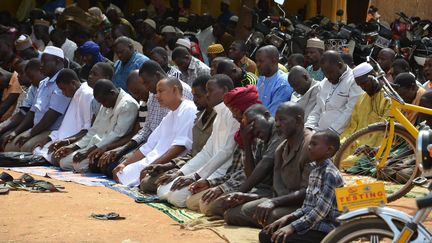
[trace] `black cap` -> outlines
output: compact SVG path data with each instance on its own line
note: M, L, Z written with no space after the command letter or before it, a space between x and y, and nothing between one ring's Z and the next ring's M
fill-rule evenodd
M414 75L410 73L406 72L405 73L401 73L396 76L393 82L393 86L398 87L411 87L416 85L416 80Z

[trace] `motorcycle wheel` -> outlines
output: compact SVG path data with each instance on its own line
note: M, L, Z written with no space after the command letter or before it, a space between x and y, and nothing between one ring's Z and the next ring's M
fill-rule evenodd
M375 217L373 218L358 218L343 224L329 233L320 243L332 243L365 242L392 242L394 234L386 223L380 218ZM398 228L403 228L402 223L398 222L395 222Z

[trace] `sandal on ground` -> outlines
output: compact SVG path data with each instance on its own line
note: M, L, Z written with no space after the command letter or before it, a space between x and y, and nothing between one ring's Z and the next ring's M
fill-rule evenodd
M0 195L4 195L9 193L10 189L6 187L0 187Z
M14 180L14 178L9 174L5 172L1 172L3 173L0 173L0 183L3 183Z
M98 214L92 213L91 216L92 218L100 220L121 220L125 219L125 217L121 217L118 213L112 212L111 213L103 214Z
M150 196L148 197L139 197L135 199L135 202L138 203L159 203L168 202L165 200L160 199L158 196Z

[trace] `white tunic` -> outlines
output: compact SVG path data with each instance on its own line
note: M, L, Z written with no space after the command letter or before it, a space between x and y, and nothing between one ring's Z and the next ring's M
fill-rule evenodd
M42 148L38 147L34 149L34 154L42 156L49 161L51 161L51 154L48 154L48 147L54 142L71 136L76 134L80 131L84 129L88 129L91 127L92 113L91 108L91 104L94 98L93 95L93 89L89 87L87 83L82 83L79 89L75 93L68 107L63 120L58 130L52 131L49 136L52 141L48 143Z
M192 148L192 128L196 117L197 109L194 103L189 100L183 100L177 109L168 113L163 119L157 128L150 135L146 143L139 148L139 150L145 157L142 159L125 167L121 173L120 171L117 175L121 183L131 187L138 186L140 182L139 179L141 171L146 167L164 154L173 146L185 146L187 151L185 153Z
M305 127L311 128L315 130L324 130L329 128L341 134L345 129L351 117L352 110L363 91L355 82L352 70L347 66L347 70L341 75L339 83L335 84L330 83L327 78L320 82L321 89L317 96L317 102L315 107L309 116L306 122Z

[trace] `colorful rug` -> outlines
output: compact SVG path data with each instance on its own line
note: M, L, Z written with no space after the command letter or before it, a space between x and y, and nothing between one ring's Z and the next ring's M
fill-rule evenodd
M191 220L196 219L203 216L203 214L197 213L193 211L186 209L177 208L168 203L145 203L145 204L157 209L161 211L166 214L178 223L183 224ZM118 184L111 183L106 185L109 188L135 199L150 197L154 197L155 195L141 193L138 188L130 188L126 186Z
M5 167L1 169L36 175L50 178L62 181L70 182L74 182L82 185L89 186L104 186L110 183L115 183L104 175L96 173L76 173L69 171L63 171L57 167L53 166L35 166L33 167Z

